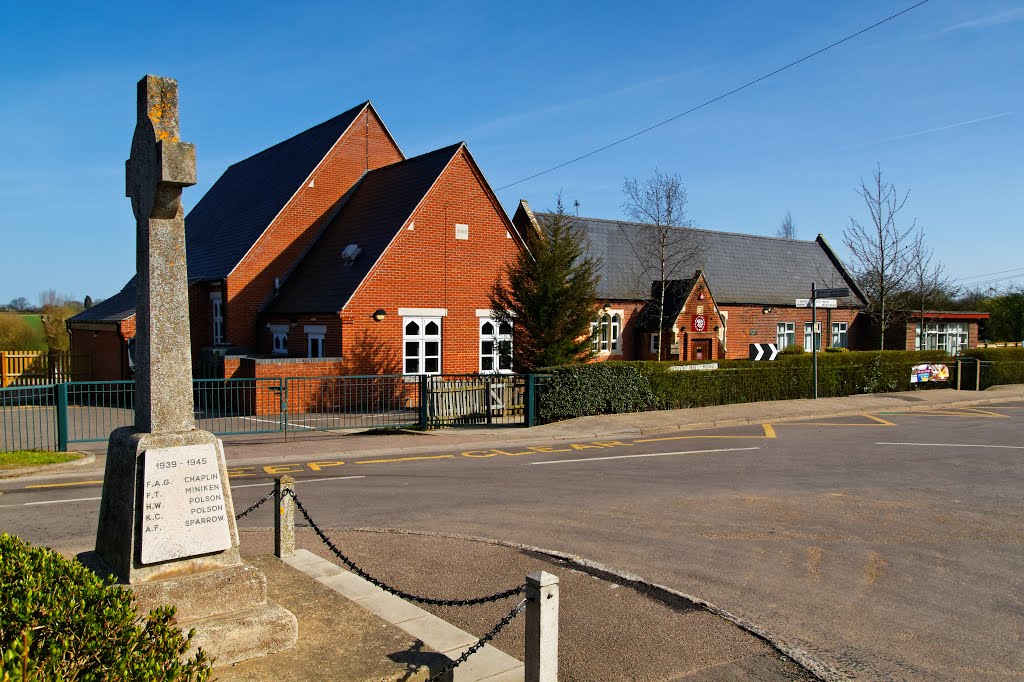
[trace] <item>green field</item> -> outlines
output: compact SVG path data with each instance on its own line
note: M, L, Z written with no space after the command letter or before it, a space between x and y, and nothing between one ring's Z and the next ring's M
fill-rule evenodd
M41 315L36 313L20 313L19 316L36 332L43 337L44 333Z

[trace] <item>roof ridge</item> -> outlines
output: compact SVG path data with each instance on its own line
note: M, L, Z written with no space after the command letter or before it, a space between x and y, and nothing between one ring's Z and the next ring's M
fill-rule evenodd
M289 143L306 134L335 122L339 119L348 115L355 111L361 110L369 105L372 101L366 100L360 104L336 115L326 120L312 126L240 160L228 166L229 169L244 163L273 150Z
M741 232L735 232L698 227L693 227L673 226L679 229L686 229L699 230L703 232L735 236L748 237L806 244L816 243L816 240L794 239L764 235L753 234ZM633 225L644 227L651 226L651 223L644 223L635 221L600 218L594 218L582 216L569 216L576 220L615 224ZM538 211L534 215L552 215L549 211Z
M376 168L369 171L364 175L368 176L381 171L392 169L416 161L420 161L430 156L451 150L452 155L466 143L461 141L456 143L420 154L416 156L410 157L394 163Z

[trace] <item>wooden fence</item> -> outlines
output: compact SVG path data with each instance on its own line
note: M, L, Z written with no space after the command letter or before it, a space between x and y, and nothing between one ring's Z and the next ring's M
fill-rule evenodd
M87 355L74 355L70 353L52 353L45 351L0 351L0 388L51 384L73 381L91 380L91 358Z

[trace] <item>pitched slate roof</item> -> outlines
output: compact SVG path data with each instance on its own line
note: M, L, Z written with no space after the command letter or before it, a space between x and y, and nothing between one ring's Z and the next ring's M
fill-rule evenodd
M808 298L812 281L820 287L849 287L852 295L840 301L841 305L864 306L863 296L822 236L813 241L795 240L699 229L691 230L702 243L703 258L681 269L687 274L702 268L718 304L793 305L795 298ZM599 298L633 300L649 296L650 282L637 281L637 257L629 244L643 238L644 224L591 218L576 218L577 223L585 235L590 255L601 260L601 281L598 288ZM551 214L537 213L538 220Z
M452 159L465 145L460 143L371 171L361 179L344 205L309 250L294 272L284 283L279 293L266 309L267 313L335 313L341 310ZM345 263L341 253L350 244L356 244L361 250L354 262Z
M229 167L185 218L189 281L223 279L232 271L327 153L369 103L365 102L345 112Z
M135 312L136 288L136 279L134 275L121 291L114 295L73 316L69 321L80 322L118 322L132 316Z
M277 215L361 112L372 105L367 101L330 119L229 167L185 218L188 282L223 279L228 275L256 242ZM134 316L135 277L120 293L100 304L71 318L72 322L115 321Z

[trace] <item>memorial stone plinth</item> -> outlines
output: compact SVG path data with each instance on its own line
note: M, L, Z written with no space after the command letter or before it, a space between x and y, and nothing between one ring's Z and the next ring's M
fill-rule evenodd
M175 604L181 629L197 629L193 647L201 646L215 658L215 665L225 665L292 647L298 638L295 616L266 598L266 580L261 572L242 563L222 442L211 433L195 429L193 404L183 212L180 199L182 187L195 184L195 149L179 140L177 82L148 75L138 83L138 114L130 159L126 162L127 190L136 217L137 259L135 426L114 430L109 440L95 553L82 555L82 560L99 572L111 573L136 592L140 613L163 604Z

